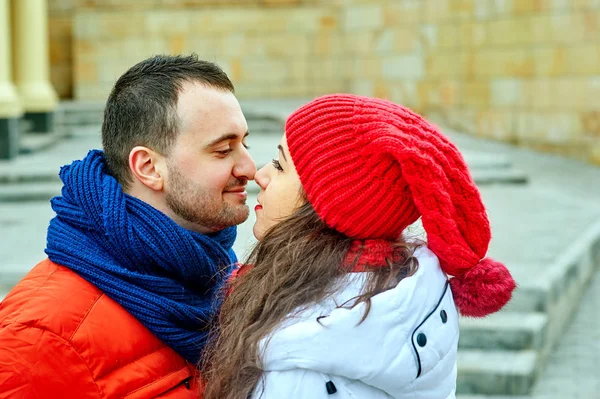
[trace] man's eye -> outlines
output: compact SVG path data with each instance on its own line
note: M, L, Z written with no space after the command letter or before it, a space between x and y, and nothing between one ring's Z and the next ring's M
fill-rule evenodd
M228 149L219 151L215 151L218 153L222 155L226 155L230 153L233 150L230 148Z

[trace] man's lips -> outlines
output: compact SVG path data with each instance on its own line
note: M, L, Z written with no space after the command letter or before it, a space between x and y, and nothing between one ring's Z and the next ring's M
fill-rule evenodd
M225 190L224 191L224 192L229 193L242 193L246 192L246 189L243 185L242 187L238 187Z
M240 199L241 200L246 200L248 194L247 193L245 187L236 187L238 188L234 188L226 190L222 193L232 195Z

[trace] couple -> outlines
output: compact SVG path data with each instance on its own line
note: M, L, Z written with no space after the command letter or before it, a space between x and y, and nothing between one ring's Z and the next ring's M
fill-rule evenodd
M132 67L118 80L107 101L102 130L104 152L93 150L82 160L61 168L62 195L51 200L56 216L48 225L47 259L38 264L0 303L0 398L266 398L454 398L459 314L480 317L499 310L510 298L515 283L503 265L485 257L490 238L490 227L481 198L457 149L438 129L410 110L387 101L345 94L327 95L311 101L290 115L273 163L257 171L247 149L248 128L228 76L217 66L193 56L155 56ZM254 231L259 243L240 267L232 248L237 226L248 218L245 186L252 179L260 186ZM428 244L403 238L403 231L421 217Z

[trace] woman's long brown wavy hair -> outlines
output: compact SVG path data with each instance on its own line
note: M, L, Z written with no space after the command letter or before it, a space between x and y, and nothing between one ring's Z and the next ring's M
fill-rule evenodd
M259 350L259 342L268 336L286 318L312 304L317 303L341 288L341 276L348 272L348 266L343 263L353 240L329 227L321 220L307 200L294 214L272 227L252 251L247 262L252 267L233 281L230 292L224 302L204 354L201 366L201 373L206 382L204 399L246 399L254 390L260 380L262 372ZM369 313L371 297L396 286L401 279L414 273L417 267L417 260L412 256L417 245L400 242L395 243L394 261L387 259L386 264L373 266L363 292L351 306L366 301L365 319Z

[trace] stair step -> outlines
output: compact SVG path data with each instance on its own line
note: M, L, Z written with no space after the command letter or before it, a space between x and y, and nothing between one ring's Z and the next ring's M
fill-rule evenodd
M20 154L28 154L39 151L45 150L69 136L61 129L56 129L56 131L49 133L20 133L20 145L19 150Z
M496 169L509 168L512 166L512 162L509 157L503 154L496 153L490 152L485 152L463 151L462 153L467 163L471 169Z
M548 319L547 314L541 313L500 312L481 319L465 318L460 318L460 332L459 349L482 349L497 350L501 349L514 351L518 350L533 349L537 350L542 348L545 342Z
M458 352L458 368L457 393L464 394L509 395L526 395L530 393L536 377L538 356L536 351L531 350L511 352L507 351L463 350Z
M50 182L40 182L24 184L16 184L12 183L6 184L0 184L0 202L21 202L44 201L48 201L61 193L62 185L61 181L54 181Z
M470 167L473 179L477 185L502 184L524 184L528 182L528 178L527 174L520 170L513 168L488 168Z

